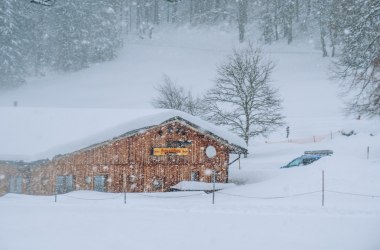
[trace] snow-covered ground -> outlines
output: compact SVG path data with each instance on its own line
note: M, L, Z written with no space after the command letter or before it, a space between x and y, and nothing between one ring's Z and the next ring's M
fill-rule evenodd
M39 249L211 249L264 249L318 250L322 249L369 250L380 250L380 135L379 120L356 120L343 117L341 113L341 101L337 96L337 86L329 80L329 64L313 46L312 40L308 45L295 44L290 46L277 44L264 49L277 66L273 76L273 84L277 86L284 101L284 110L290 130L290 140L285 139L285 126L267 138L258 138L251 143L249 158L242 160L241 170L235 164L231 167L230 178L237 184L216 193L215 204L211 204L212 195L199 192L181 192L156 194L126 194L126 205L123 194L111 194L81 191L58 196L56 203L53 196L46 197L8 194L0 198L0 250ZM196 93L201 93L212 86L216 66L237 44L234 36L228 33L203 30L172 29L155 33L153 40L138 41L132 38L128 39L121 55L117 60L92 67L80 72L69 74L53 74L41 79L32 79L26 87L0 94L0 105L11 113L13 101L17 101L20 107L79 108L110 108L151 108L150 101L154 93L153 87L165 73ZM288 169L279 168L307 150L330 149L335 152L307 166ZM322 208L322 170L325 175L325 204ZM340 135L341 129L347 132L354 130L356 134L349 137ZM16 128L28 131L28 121ZM13 117L9 116L1 118L3 125ZM369 160L366 154L369 146Z

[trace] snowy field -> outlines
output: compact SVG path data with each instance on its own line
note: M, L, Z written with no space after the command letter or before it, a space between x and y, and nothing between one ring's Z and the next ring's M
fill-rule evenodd
M46 197L8 194L0 198L0 250L89 249L143 250L160 249L230 249L349 250L380 250L380 135L379 120L356 120L343 117L341 113L341 101L337 96L337 86L329 80L329 62L323 59L311 40L308 46L277 44L265 49L277 66L273 76L273 84L280 89L280 94L284 101L284 114L290 127L290 143L285 138L285 126L267 138L258 138L251 143L249 159L243 159L241 169L235 164L231 167L230 179L239 185L216 192L215 204L211 204L213 195L200 192L183 192L155 194L127 194L125 204L123 194L114 194L79 191L63 195ZM165 73L195 93L201 93L212 86L216 67L236 44L234 34L206 31L183 30L179 33L174 30L156 32L153 40L138 40L130 38L126 41L124 50L117 60L89 68L80 72L65 75L53 74L41 79L31 79L28 85L19 89L0 94L0 106L10 114L14 100L21 107L77 108L109 109L118 108L151 108L150 101L154 94L154 87ZM288 169L279 168L307 150L329 149L334 151L334 155L325 157L308 166ZM322 170L325 175L325 202L322 208ZM341 129L347 132L354 130L356 134L349 137L340 135ZM19 128L28 131L27 123ZM6 122L13 116L1 117Z
M10 194L0 198L1 218L0 235L1 249L159 249L312 249L376 250L380 248L380 167L379 150L367 161L365 152L359 150L368 143L375 144L378 139L367 135L357 135L350 138L341 136L319 143L298 145L288 144L256 145L256 156L242 161L242 169L238 170L236 164L231 171L232 179L246 181L240 185L217 192L214 206L212 202L212 195L201 192L188 192L137 194L127 194L125 205L123 194L110 194L85 191L79 191L57 196L57 203L54 196L44 197ZM325 157L309 166L287 169L278 169L294 156L301 154L306 149L327 148L334 150L334 155ZM325 204L322 208L321 177L322 169L325 173ZM356 147L346 147L353 143Z

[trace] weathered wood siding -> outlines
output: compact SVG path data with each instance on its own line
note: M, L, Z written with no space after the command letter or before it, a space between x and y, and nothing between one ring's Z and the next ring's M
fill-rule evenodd
M33 182L33 189L36 194L54 194L56 187L56 176L73 176L76 190L94 190L94 176L106 176L106 192L142 192L165 191L182 180L191 180L192 171L199 173L199 181L211 182L211 176L207 175L208 169L217 171L217 182L228 182L228 176L229 148L222 143L204 134L181 122L176 121L157 127L151 128L133 135L119 138L65 155L56 157L46 165L32 168L31 175ZM162 156L152 156L152 148L166 148L179 141L188 143L185 147L189 149L189 154L185 156L170 155ZM209 146L214 146L217 152L216 156L211 159L206 156L205 149Z
M27 194L32 193L31 188L30 177L30 173L29 168L27 163L17 162L8 162L4 161L0 163L0 196L1 196L8 192L23 193Z

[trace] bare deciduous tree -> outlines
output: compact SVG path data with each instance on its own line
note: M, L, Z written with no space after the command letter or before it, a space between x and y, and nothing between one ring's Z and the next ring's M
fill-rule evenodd
M179 86L168 76L164 74L163 78L162 83L156 86L155 88L158 93L158 95L152 100L152 104L155 108L159 108L172 109L183 111L196 116L200 115L202 113L201 98L197 97L193 97L191 91L185 91L183 87Z
M284 118L281 114L281 101L277 96L277 90L269 85L270 77L274 67L273 63L264 59L261 49L256 49L250 44L248 47L234 51L232 55L228 57L226 61L219 66L217 71L216 84L212 89L208 91L206 100L207 104L207 118L217 124L227 126L245 140L247 144L250 138L259 135L264 135L276 128L284 124L283 120Z

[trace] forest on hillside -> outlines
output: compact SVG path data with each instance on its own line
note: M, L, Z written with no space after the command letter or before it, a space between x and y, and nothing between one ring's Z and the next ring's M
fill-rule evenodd
M380 55L380 0L163 0L43 0L46 4L37 4L42 1L18 0L1 0L0 7L0 89L13 88L24 84L29 76L44 76L48 71L65 72L78 71L93 64L111 60L115 58L125 42L124 37L128 34L133 34L143 39L151 39L157 27L176 26L180 33L181 27L207 27L233 31L237 34L236 39L242 42L259 40L267 45L282 40L290 44L296 40L306 41L311 37L319 37L321 56L334 58L336 66L335 75L342 83L342 90L348 93L352 98L348 109L358 113L380 115L380 85L379 81ZM253 30L249 36L246 30Z

